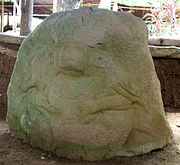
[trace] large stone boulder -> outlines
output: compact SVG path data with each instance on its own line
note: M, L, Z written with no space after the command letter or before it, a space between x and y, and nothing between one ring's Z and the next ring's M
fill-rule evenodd
M50 16L33 31L25 40L21 46L8 90L8 111L7 120L11 131L18 137L30 142L33 146L37 146L45 150L53 152L63 157L75 159L96 160L106 159L116 156L127 156L143 154L164 146L169 142L172 136L171 130L165 117L160 90L160 84L155 72L153 63L147 43L148 32L146 26L142 20L128 13L122 12L118 13L102 9L83 8L78 10L74 10L56 13Z

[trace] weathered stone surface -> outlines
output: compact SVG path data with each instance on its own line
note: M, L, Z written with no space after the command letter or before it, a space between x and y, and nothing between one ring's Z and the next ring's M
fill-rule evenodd
M122 12L117 13L101 9L81 8L83 9L57 13L49 17L41 24L26 38L21 46L11 81L8 91L8 113L7 118L10 129L15 135L28 141L33 145L53 152L64 157L77 159L94 160L108 159L114 156L123 155L127 156L143 154L164 146L170 141L172 135L164 113L160 90L160 85L156 75L152 59L147 44L147 29L143 21L130 14Z

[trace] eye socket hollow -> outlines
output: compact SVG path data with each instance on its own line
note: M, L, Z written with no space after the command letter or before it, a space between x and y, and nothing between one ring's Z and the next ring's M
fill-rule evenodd
M101 43L96 43L96 45L100 46L101 45L103 44Z

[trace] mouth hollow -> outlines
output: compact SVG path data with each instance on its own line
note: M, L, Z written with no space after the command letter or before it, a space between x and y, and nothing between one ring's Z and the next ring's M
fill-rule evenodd
M95 114L107 112L114 112L123 111L132 110L130 109L117 109L105 108L106 109L101 109L94 112L89 113L91 114Z

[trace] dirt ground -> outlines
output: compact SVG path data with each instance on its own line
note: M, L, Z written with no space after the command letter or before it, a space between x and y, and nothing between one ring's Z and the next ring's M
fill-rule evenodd
M18 45L11 45L0 43L0 120L4 119L5 115L6 115L7 107L7 96L6 94L8 86L13 69L16 59L17 52L19 47Z
M34 148L27 143L20 139L15 138L10 132L9 134L8 126L5 121L0 121L0 165L180 165L180 113L167 113L168 120L174 133L175 142L169 145L162 149L159 149L148 154L140 156L128 157L116 157L109 160L91 162L80 160L68 160L57 156L51 153L42 150L37 148Z
M176 59L158 58L153 58L156 70L156 72L161 84L161 91L164 104L165 107L171 107L175 108L179 107L180 109L180 59Z

